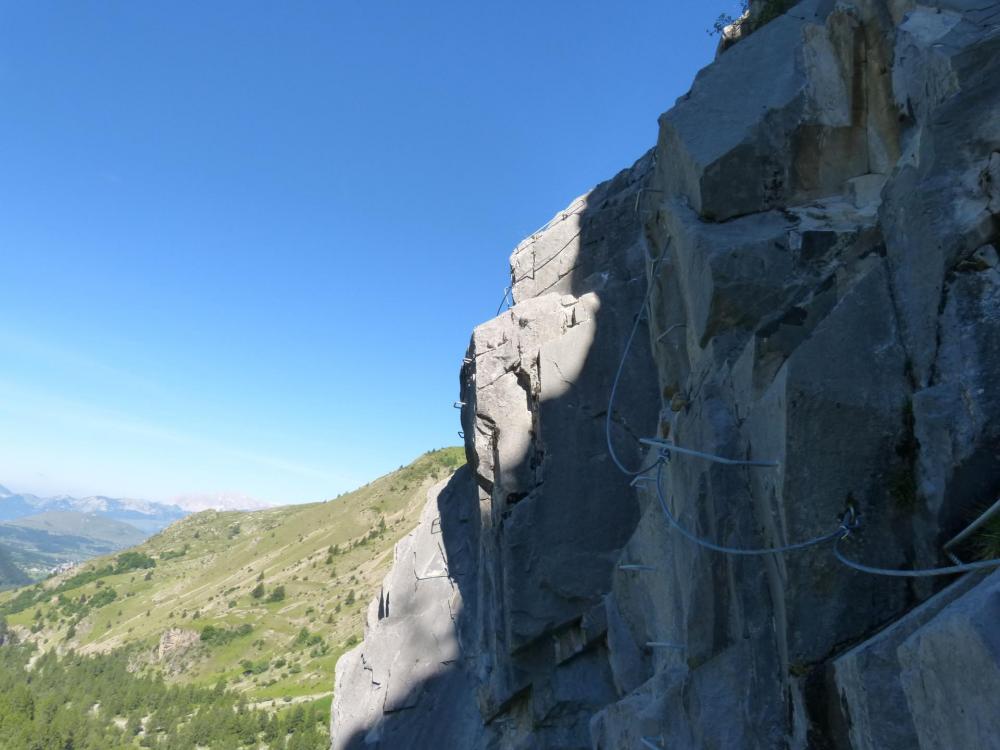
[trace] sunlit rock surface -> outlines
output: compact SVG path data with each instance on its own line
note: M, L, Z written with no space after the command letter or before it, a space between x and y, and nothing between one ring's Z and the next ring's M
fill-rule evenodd
M340 662L334 712L334 747L431 748L443 723L469 748L980 748L1000 741L1000 600L996 576L902 579L857 572L836 561L829 542L781 555L736 556L705 550L670 529L651 481L631 482L611 461L604 434L610 391L637 313L649 294L611 412L611 442L629 470L654 461L637 439L656 436L721 456L777 462L777 467L726 466L675 454L662 470L663 497L690 533L735 548L772 548L832 534L850 508L863 522L840 547L850 559L893 570L947 565L941 546L1000 496L1000 4L967 0L807 0L729 45L660 122L659 143L632 167L572 203L511 256L513 307L475 330L461 373L462 420L471 472L452 487L469 521L443 530L444 550L463 549L471 566L428 591L426 605L390 625L371 625L365 643ZM407 557L389 579L413 577ZM400 720L410 733L386 734ZM458 589L464 606L448 608Z
M331 732L333 748L383 747L444 748L474 747L481 730L469 660L473 658L476 585L478 519L473 486L467 469L460 469L451 480L432 487L418 527L396 545L393 567L376 598L368 608L364 643L338 660Z

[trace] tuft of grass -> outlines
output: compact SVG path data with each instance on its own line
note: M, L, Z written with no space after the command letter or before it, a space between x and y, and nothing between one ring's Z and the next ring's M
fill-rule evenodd
M973 553L978 560L988 560L1000 558L1000 513L990 518L974 535L971 544Z
M796 4L797 0L768 0L762 6L759 14L755 21L755 28L759 28L783 14Z
M920 446L915 434L915 419L911 400L907 400L903 405L901 437L894 450L902 463L888 477L888 492L897 508L909 512L916 511L918 504L918 485L916 475L916 466Z
M740 24L740 30L744 36L762 27L791 9L800 0L767 0L755 7L757 11L744 18L751 6L750 0L740 0L736 14L721 13L707 32L711 35L722 36L726 27L736 24Z
M888 477L888 493L894 504L899 510L910 512L916 509L918 496L916 476L912 466L908 465L896 468Z
M789 675L800 678L809 674L812 668L809 664L799 661L794 661L789 666Z

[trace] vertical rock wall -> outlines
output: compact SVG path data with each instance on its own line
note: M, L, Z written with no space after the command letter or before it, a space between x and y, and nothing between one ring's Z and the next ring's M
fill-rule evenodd
M478 527L474 486L467 468L462 468L449 480L432 487L418 527L396 545L393 568L367 611L364 643L338 659L331 726L332 748L475 748L481 735L481 723L474 695L476 685L469 661L474 647L477 599Z
M642 193L653 171L649 154L631 168L571 204L544 229L521 244L512 257L514 307L475 330L462 373L462 419L468 455L478 486L481 522L479 656L480 706L490 737L504 747L586 747L589 716L616 696L603 637L603 596L609 590L618 553L635 527L639 511L636 495L609 458L605 430L610 390L625 344L645 297L647 248L639 214ZM639 463L638 437L655 432L659 403L645 327L622 375L622 389L611 416L611 438L626 461Z
M727 48L661 120L658 145L631 168L574 202L511 256L514 307L476 329L461 371L462 420L471 472L450 490L467 520L446 530L443 551L464 558L462 577L444 578L465 604L447 610L428 588L426 605L373 623L363 646L340 661L333 747L419 748L428 723L448 718L466 748L991 748L1000 734L1000 578L897 578L857 572L835 559L830 540L780 555L725 555L694 543L670 527L663 504L691 536L734 548L773 548L835 534L849 509L863 524L838 545L847 558L888 569L915 569L945 564L940 545L1000 496L1000 5L985 0L806 0ZM733 467L678 453L634 484L613 465L604 432L611 388L634 322L647 297L610 416L612 445L628 470L655 462L637 438L657 436L694 450L778 465ZM424 668L408 645L423 630L434 633L435 668ZM369 675L399 675L399 698ZM382 595L396 599L397 569Z
M995 243L1000 235L991 174L1000 139L1000 7L958 2L926 5L860 1L836 3L806 1L729 49L696 79L691 92L663 117L651 190L657 210L645 227L656 257L650 329L662 393L675 395L660 432L679 444L726 456L777 461L777 468L723 466L677 455L663 468L662 493L681 523L696 536L737 548L779 547L833 532L849 507L861 515L864 526L842 545L846 555L879 567L909 569L941 564L941 544L1000 494L999 404L1000 340ZM655 571L618 571L607 604L612 666L623 687L622 699L595 715L592 726L595 747L635 747L648 736L664 747L860 747L857 734L838 737L836 727L852 723L845 706L868 703L871 712L907 716L927 705L883 699L875 689L859 695L830 681L830 666L845 646L862 640L930 594L935 582L860 574L837 562L827 543L805 551L757 557L720 554L684 540L666 523L653 483L645 483L644 512L622 558L655 566ZM962 746L979 747L1000 722L997 709ZM654 641L676 642L677 649L643 648Z

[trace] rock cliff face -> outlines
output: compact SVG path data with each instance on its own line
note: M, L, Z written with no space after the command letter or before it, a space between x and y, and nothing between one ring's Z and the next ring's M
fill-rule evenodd
M834 556L884 569L909 570L947 565L941 546L1000 495L1000 3L977 0L806 0L727 48L661 120L658 145L633 166L577 200L511 256L513 307L475 330L461 373L462 420L470 466L430 499L424 524L397 548L397 564L370 612L367 639L338 664L333 723L333 748L986 748L1000 742L1000 574L909 578L860 572ZM638 442L646 436L722 457L767 465L731 465ZM777 554L746 555L708 549L694 539L744 551L817 543Z

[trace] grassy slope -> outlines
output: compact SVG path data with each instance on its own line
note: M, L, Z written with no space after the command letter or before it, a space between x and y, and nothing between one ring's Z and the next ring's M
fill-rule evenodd
M80 536L99 541L106 542L120 548L131 546L139 543L145 539L147 535L137 528L124 522L102 517L96 514L83 513L72 511L50 511L9 521L5 521L2 525L42 531L51 534L71 536Z
M0 590L5 588L23 585L31 581L26 574L15 565L8 550L0 545Z
M176 680L212 685L221 677L255 701L325 695L331 691L335 661L362 631L364 610L391 563L393 544L415 526L429 487L465 461L461 449L451 448L424 454L412 464L333 501L250 512L204 512L183 519L134 549L157 559L148 581L145 569L109 576L63 593L73 601L110 586L118 595L112 603L90 611L68 639L70 619L52 598L6 617L9 623L44 649L72 647L84 651L103 651L140 644L142 655L135 660ZM163 631L173 627L200 632L207 625L233 629L246 622L253 632L220 644L200 643L161 662L152 655ZM302 627L322 638L322 643L295 642ZM114 562L114 556L88 562L81 570L94 570ZM285 587L284 602L265 601L277 585ZM70 578L64 574L43 584L49 590ZM267 593L259 600L250 594L260 581ZM254 662L257 674L246 674L241 661ZM0 594L0 606L14 594Z
M9 552L12 560L29 576L29 581L44 579L55 566L111 553L141 542L149 535L126 523L92 514L86 514L73 511L49 511L0 523L0 542Z

